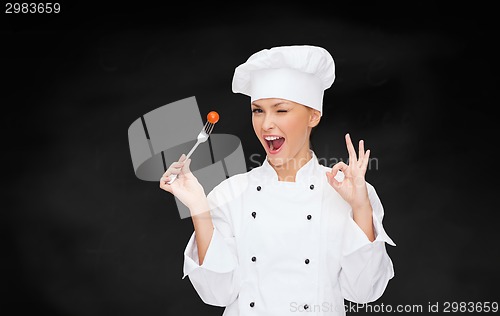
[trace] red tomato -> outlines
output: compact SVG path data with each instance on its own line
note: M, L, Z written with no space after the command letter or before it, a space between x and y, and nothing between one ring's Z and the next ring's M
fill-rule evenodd
M211 124L216 124L214 123L218 122L219 118L219 114L215 111L212 111L208 113L207 118L208 122L213 123Z

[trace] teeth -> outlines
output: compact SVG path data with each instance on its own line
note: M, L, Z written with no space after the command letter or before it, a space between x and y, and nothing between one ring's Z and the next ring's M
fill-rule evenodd
M264 138L269 141L274 140L281 138L282 137L273 136L269 136Z

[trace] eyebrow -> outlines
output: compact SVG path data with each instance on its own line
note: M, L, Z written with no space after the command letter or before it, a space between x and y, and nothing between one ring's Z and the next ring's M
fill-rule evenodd
M283 102L279 102L272 105L272 107L277 107L277 106L282 104L286 104L288 102L281 101ZM251 104L257 107L261 108L262 106L255 103L253 103Z

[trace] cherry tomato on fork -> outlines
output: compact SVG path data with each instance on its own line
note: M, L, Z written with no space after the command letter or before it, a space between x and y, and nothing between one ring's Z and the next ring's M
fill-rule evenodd
M208 122L212 123L213 124L217 123L219 119L219 115L216 111L212 111L208 113L207 118Z

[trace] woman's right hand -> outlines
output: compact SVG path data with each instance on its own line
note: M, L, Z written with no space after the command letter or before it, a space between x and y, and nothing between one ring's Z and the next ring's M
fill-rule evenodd
M186 159L186 155L182 154L178 162L173 162L167 170L162 176L160 180L160 188L171 193L192 211L207 207L206 206L206 197L204 189L197 179L192 173L189 168L191 159ZM168 183L174 174L178 176L171 185Z

